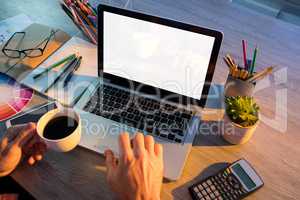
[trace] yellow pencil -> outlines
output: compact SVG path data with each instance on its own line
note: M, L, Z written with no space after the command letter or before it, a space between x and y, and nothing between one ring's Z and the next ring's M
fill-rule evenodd
M261 79L268 75L268 74L272 73L272 72L274 68L272 65L271 67L269 67L260 72L255 74L255 75L248 79L248 82L256 82L256 81Z

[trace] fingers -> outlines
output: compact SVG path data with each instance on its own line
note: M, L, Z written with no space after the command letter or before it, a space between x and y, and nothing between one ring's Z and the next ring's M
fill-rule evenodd
M119 145L120 157L125 158L131 158L133 154L133 153L130 143L130 139L128 133L123 133L119 135Z
M8 129L6 135L8 138L9 142L13 141L19 134L23 129L27 127L27 124L21 124L23 125L18 125L12 126Z
M0 153L4 151L4 150L7 146L9 142L8 137L3 137L0 143Z
M133 149L135 156L139 156L143 154L145 150L144 137L144 135L140 133L137 133L135 136L135 137L133 141Z
M36 132L36 127L34 123L29 123L28 125L21 130L17 137L13 140L13 144L16 145L20 146L21 147L30 141L34 136Z
M150 154L154 154L154 145L155 143L153 137L149 135L148 135L146 136L145 137L145 148Z
M115 157L112 151L110 150L106 150L104 154L105 156L105 160L106 166L108 170L108 174L109 173L114 170L117 166L116 158Z
M163 156L163 148L161 144L157 144L157 142L154 146L154 151L156 156L161 157Z
M30 156L28 160L28 164L30 165L34 165L36 161L35 160L33 156Z
M43 143L39 142L39 143L34 144L32 148L32 153L29 158L28 161L29 164L32 165L38 161L42 160L43 156L46 151L46 145Z

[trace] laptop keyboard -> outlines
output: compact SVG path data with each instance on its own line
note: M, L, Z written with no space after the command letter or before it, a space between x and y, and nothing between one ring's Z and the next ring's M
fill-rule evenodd
M183 143L185 138L185 133L192 115L192 112L181 108L152 99L136 95L127 91L106 85L101 85L84 108L85 111L119 122L138 129L142 131L146 131L152 135L161 139L171 141L178 143Z

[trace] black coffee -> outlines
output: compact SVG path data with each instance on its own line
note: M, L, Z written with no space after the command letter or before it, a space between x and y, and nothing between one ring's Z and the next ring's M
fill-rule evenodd
M62 117L57 117L49 121L45 128L44 129L43 136L48 139L55 140L61 139L66 137L73 133L76 128L77 128L78 124L78 123L75 119L65 116L60 116Z

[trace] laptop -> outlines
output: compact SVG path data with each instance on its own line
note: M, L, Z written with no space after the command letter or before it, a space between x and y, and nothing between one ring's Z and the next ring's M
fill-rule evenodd
M82 139L80 145L102 154L108 147L118 155L118 135L126 130L132 138L137 131L147 135L152 135L156 141L164 146L164 162L165 168L164 177L170 180L178 180L182 172L200 123L201 116L197 114L197 110L204 107L215 67L222 39L222 33L217 31L171 20L100 4L98 8L98 73L99 79L90 86L75 107L81 114L83 128Z

